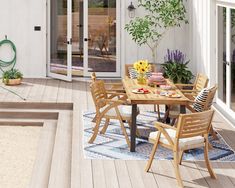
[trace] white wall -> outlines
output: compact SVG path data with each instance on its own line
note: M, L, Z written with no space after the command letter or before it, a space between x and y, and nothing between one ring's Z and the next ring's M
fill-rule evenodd
M7 35L8 39L12 40L15 44L17 49L17 60L16 67L22 71L26 77L46 77L46 71L45 67L46 63L45 61L46 53L46 0L0 0L0 40L4 39L4 36ZM34 26L41 26L42 30L40 31L34 31ZM2 59L8 58L8 54L4 54L4 57L1 56Z
M0 0L0 40L4 38L5 35L16 44L18 52L17 57L17 67L24 73L25 77L46 77L46 71L46 16L47 12L46 7L46 0ZM139 47L132 41L130 36L124 29L125 24L129 22L130 18L129 17L127 8L131 1L137 8L137 0L124 0L121 2L122 18L122 33L121 40L123 45L121 48L121 56L122 71L125 63L128 64L133 63L139 59L149 59L151 62L151 54L149 49L145 46ZM172 49L179 49L185 53L191 60L189 48L190 47L189 38L189 30L191 22L181 28L175 28L168 32L160 44L157 53L157 63L163 63L167 48ZM136 11L136 16L141 16L144 12L138 7ZM41 26L41 31L34 31L34 26L38 25ZM192 61L189 65L191 69L195 72L195 67ZM8 56L6 53L4 56Z
M157 63L163 63L164 61L164 57L168 48L171 49L178 49L185 53L186 53L187 57L189 57L188 39L189 37L189 25L187 24L188 25L184 25L180 28L174 28L169 31L161 42L157 50ZM124 34L123 38L125 43L123 47L125 48L125 56L123 60L124 62L122 63L130 64L134 63L136 60L143 59L147 59L151 61L151 59L152 59L150 50L146 45L140 47L134 43L131 39L130 35L125 31L122 33ZM127 22L128 24L130 20L130 19L128 15L128 11L127 8L131 1L132 1L134 5L137 9L136 10L136 17L140 16L144 14L143 9L139 8L137 8L137 0L125 0L122 6L122 10L126 10L125 15L123 19L123 28ZM189 65L190 69L194 67L193 66L191 62ZM186 6L188 6L187 3Z
M189 54L193 64L193 68L196 74L198 72L204 73L208 75L210 79L210 83L212 84L216 82L216 47L215 49L216 41L216 27L215 23L216 19L215 4L215 0L188 0L188 10L190 19L189 20L190 24L189 25L189 37L188 46L190 50Z

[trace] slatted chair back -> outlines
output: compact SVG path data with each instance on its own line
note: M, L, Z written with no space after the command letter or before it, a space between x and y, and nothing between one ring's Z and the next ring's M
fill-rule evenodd
M179 116L179 120L177 125L176 140L175 144L179 138L187 138L191 137L200 136L208 134L211 128L211 124L214 113L214 110L209 110L203 112L188 114L180 114Z
M129 69L133 67L133 64L125 64L125 76L130 78ZM157 70L156 65L155 64L151 64L151 70L149 71L154 72L158 71Z
M91 83L90 88L93 100L94 103L96 108L96 112L99 113L100 109L101 108L102 108L107 105L106 104L104 100L105 99L107 99L107 95L104 83L105 82L101 80L96 81L98 80L95 81Z
M194 90L200 91L204 88L208 86L207 85L209 80L207 76L203 74L200 73L198 74L197 75L193 89Z

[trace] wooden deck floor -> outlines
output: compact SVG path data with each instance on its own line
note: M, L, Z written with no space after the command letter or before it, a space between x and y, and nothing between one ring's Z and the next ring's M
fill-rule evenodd
M154 187L166 188L177 187L175 178L173 165L172 161L154 161L152 166L151 173L144 173L144 167L147 161L102 160L86 160L83 158L82 139L82 112L88 110L94 109L89 90L89 84L86 82L78 82L78 81L70 83L56 80L44 79L27 79L24 84L18 87L10 87L16 92L26 98L28 102L73 102L74 106L72 134L72 148L71 173L67 174L71 179L71 188L93 188L149 188ZM229 162L212 162L213 166L218 177L218 180L211 180L203 162L199 161L194 162L184 162L180 169L182 177L185 187L204 187L221 188L221 187L230 188L235 187L235 163ZM233 149L235 149L235 131L217 112L213 124L215 127ZM22 101L18 97L0 88L0 101ZM153 108L150 106L143 106L142 109Z

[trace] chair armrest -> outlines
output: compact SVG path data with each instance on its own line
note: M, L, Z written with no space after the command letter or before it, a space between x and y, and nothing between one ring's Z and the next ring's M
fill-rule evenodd
M126 95L126 93L121 92L117 92L108 90L106 93L109 95L114 95L118 96L122 95Z
M200 91L196 90L187 90L181 89L180 91L183 93L198 93Z
M108 95L108 99L112 99L116 97L120 100L122 100L122 101L127 99L127 97L126 93L124 93L118 92L120 93L116 92L106 92L109 96Z
M165 129L171 129L176 130L176 128L172 126L159 122L156 122L155 125L155 127L159 129L160 128L165 128L163 129L167 128Z
M176 130L176 128L166 124L158 122L157 123L156 121L155 126L158 130L158 132L159 130L161 134L163 134L171 146L174 146L174 142L173 141L166 130L164 129L171 129Z
M175 84L175 86L183 87L188 86L194 86L194 84Z
M189 100L188 102L192 104L195 103L201 104L204 105L205 103L197 101Z
M122 82L119 82L115 83L105 83L105 85L110 86L123 86Z

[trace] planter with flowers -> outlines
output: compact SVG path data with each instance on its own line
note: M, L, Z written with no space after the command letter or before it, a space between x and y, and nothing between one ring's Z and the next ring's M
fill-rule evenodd
M181 52L182 51L176 50L172 50L172 51L168 49L167 51L167 55L165 57L165 62L166 63L162 64L164 71L164 76L168 77L171 80L175 83L189 83L192 78L194 77L192 73L188 68L187 66L190 60L186 61L185 60L186 55Z
M147 77L146 73L150 70L151 67L147 60L140 60L134 63L134 69L136 70L137 74L137 80L138 84L146 84L147 82Z
M2 79L4 84L7 85L20 85L23 77L23 75L19 70L15 69L11 69L7 71L6 70L3 74L3 78Z

